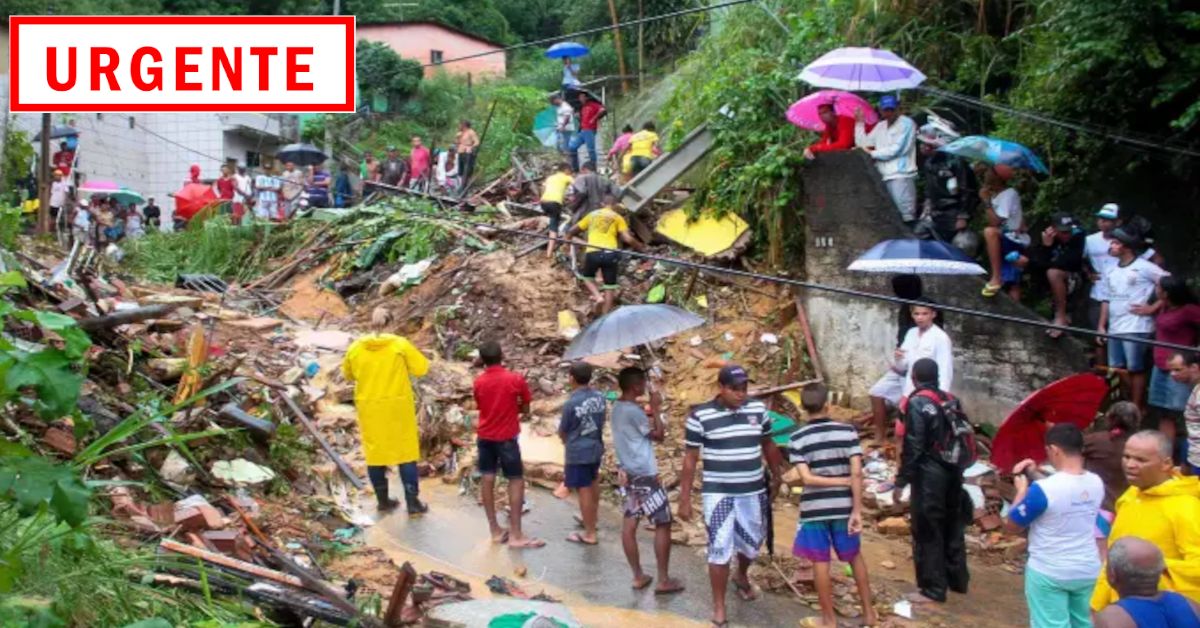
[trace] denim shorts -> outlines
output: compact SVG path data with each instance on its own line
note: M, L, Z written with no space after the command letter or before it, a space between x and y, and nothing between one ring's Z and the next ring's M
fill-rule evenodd
M1150 365L1150 345L1134 342L1120 340L1121 337L1127 337L1147 339L1151 338L1151 333L1133 333L1131 334L1116 334L1114 338L1110 338L1108 344L1108 366L1114 368L1124 368L1131 372L1145 372Z
M523 466L519 444L516 438L504 441L495 441L483 439L477 439L478 453L478 469L482 475L495 475L499 469L506 478L515 479L523 477Z
M568 464L564 466L564 483L566 487L575 489L592 486L598 478L600 463L577 464Z
M1155 366L1152 370L1150 379L1148 404L1152 406L1172 411L1183 412L1192 389L1188 385L1174 380L1168 372Z

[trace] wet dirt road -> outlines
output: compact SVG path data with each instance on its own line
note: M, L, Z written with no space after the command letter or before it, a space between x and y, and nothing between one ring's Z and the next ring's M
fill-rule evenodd
M527 494L533 510L524 517L525 532L548 540L545 549L515 551L491 544L482 509L471 496L459 496L455 487L431 480L422 484L422 496L431 506L429 514L411 519L401 513L384 518L368 531L367 540L399 561L415 558L425 567L445 571L469 580L476 597L489 596L482 582L493 574L511 578L532 594L543 590L561 599L586 626L628 626L650 621L659 626L707 626L711 611L709 585L702 548L673 547L671 572L685 583L687 591L670 596L655 596L651 590L635 591L630 588L631 575L619 541L620 513L608 505L601 505L600 545L586 547L565 542L565 536L575 529L575 502L557 499L547 491L534 489ZM741 602L731 592L728 605L730 624L747 626L792 625L812 612L793 598L769 594L752 603ZM653 574L653 554L650 531L639 531L643 567ZM514 571L523 566L527 569L527 578L515 578Z

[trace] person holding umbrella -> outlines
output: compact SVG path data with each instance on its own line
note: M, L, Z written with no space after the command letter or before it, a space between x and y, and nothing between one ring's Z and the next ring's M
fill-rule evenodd
M563 57L562 62L562 78L561 85L564 98L569 102L573 99L574 92L578 90L581 84L578 75L580 71L580 67L578 63L574 63L570 57Z
M824 124L819 140L806 148L804 155L806 159L814 159L817 153L843 151L849 150L854 147L855 133L855 121L852 117L835 114L834 103L829 103L818 105L818 116Z
M767 534L766 523L771 502L778 492L782 475L782 454L771 439L772 421L763 402L748 397L749 376L742 366L731 364L721 368L718 374L719 391L712 400L692 407L687 417L685 431L685 454L680 478L679 519L687 523L693 519L692 496L694 479L698 463L704 461L702 480L703 513L708 535L707 557L709 578L713 597L713 624L722 628L728 624L725 599L735 555L737 567L731 576L737 593L744 601L757 600L762 593L748 580L748 568L758 554ZM770 486L764 469L770 466Z
M916 157L916 125L912 119L899 113L899 98L886 93L879 101L879 108L882 121L868 133L865 126L865 113L860 109L856 112L855 143L871 156L904 222L911 225L917 219L916 208L917 199L916 192L917 162Z

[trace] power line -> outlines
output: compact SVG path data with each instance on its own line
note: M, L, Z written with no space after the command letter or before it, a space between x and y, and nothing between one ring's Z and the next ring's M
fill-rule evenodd
M928 302L809 282L780 276L722 267L666 256L626 249L613 248L587 243L590 248L716 274L723 274L851 297L899 304L929 306ZM1030 319L956 306L936 304L937 310L998 321L1114 340L1124 341L1187 352L1197 351L1195 347L1135 337L1105 333L1090 329L1057 325L1041 319ZM545 233L506 227L460 217L439 214L433 217L475 227L548 241L552 238ZM407 194L406 189L379 183L372 183L373 187L393 193ZM398 207L397 211L420 218L431 218L430 214Z
M538 46L562 41L579 36L594 34L640 24L650 23L661 20L749 3L758 0L728 0L722 3L682 10L623 22L613 25L608 25L521 43L483 52L444 60L437 63L428 63L422 64L421 68L443 65L460 61L498 54L533 46Z
M915 89L943 98L982 109L994 110L1011 116L1025 119L1082 133L1099 136L1114 142L1151 150L1173 153L1190 157L1200 157L1200 151L1185 147L1171 145L1146 139L1141 139L1115 133L1100 127L1056 118L1035 112L998 104L981 99L936 88L922 86Z

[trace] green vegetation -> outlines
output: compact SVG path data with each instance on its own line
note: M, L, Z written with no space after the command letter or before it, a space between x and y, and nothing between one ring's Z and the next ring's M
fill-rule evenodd
M356 69L361 99L365 102L371 102L378 98L383 98L392 106L413 95L417 90L423 75L421 64L415 60L402 58L386 44L364 40L359 40L356 47ZM377 77L385 77L382 81Z
M221 216L197 223L182 231L169 233L151 232L141 239L128 241L125 246L127 255L123 263L130 272L151 281L163 283L174 283L176 276L182 273L212 274L227 279L246 281L263 273L273 258L293 252L314 225L306 222L292 222L281 225L259 222L238 226L231 225L227 217Z

